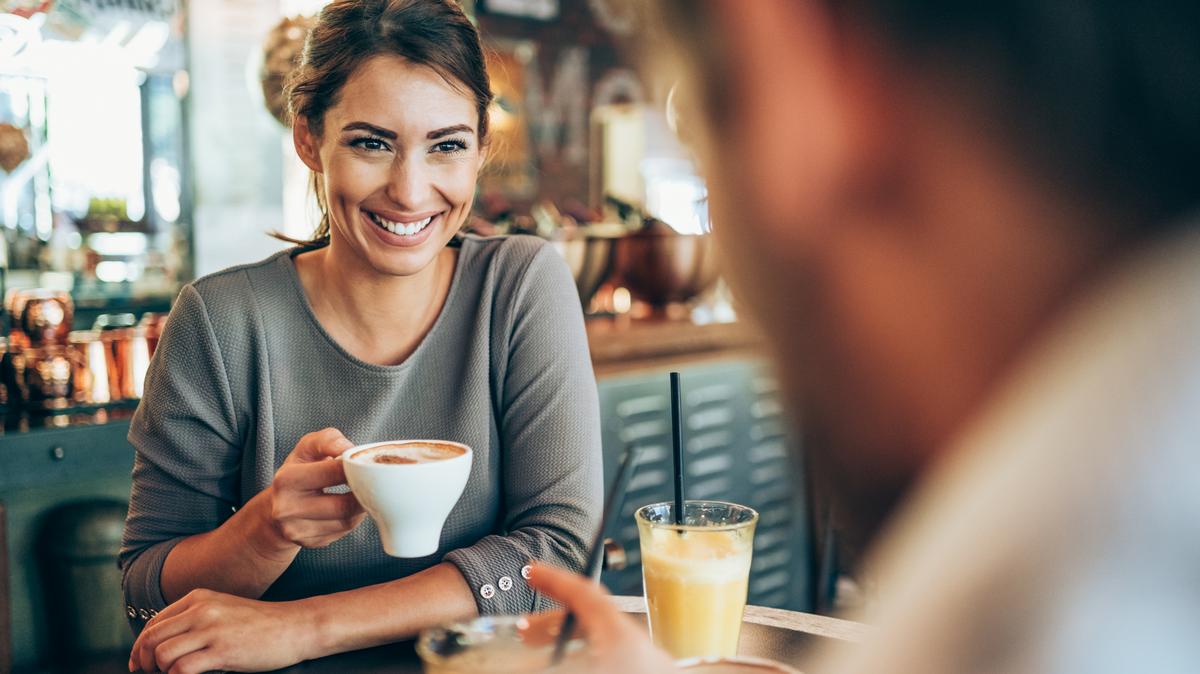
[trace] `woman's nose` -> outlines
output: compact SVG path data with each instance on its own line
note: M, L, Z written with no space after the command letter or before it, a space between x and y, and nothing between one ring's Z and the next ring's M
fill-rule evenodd
M430 177L419 163L398 157L393 163L386 190L386 194L392 202L406 209L420 210L431 190Z

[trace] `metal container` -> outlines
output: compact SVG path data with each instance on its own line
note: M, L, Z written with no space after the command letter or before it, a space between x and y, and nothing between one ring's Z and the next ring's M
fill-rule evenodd
M615 240L613 280L630 291L632 296L656 308L662 308L669 304L687 302L709 289L718 278L717 254L711 235L680 235L668 229L664 224L661 228L646 229L630 233Z
M615 241L624 236L627 230L622 224L596 224L581 228L572 238L552 242L552 244L565 259L574 279L579 297L585 310L589 307L593 296L602 285L612 277Z
M145 328L135 327L137 319L131 314L106 314L97 317L94 328L99 331L100 339L105 351L110 395L112 400L127 400L140 398L143 393L145 376L148 369L150 355Z
M67 347L55 345L27 348L10 354L15 377L22 399L27 407L34 410L59 410L71 406L72 380L72 365Z
M105 498L66 504L47 514L41 533L42 575L47 611L54 637L55 650L60 660L71 661L81 657L125 651L133 643L121 587L121 572L116 563L127 509L125 502Z
M112 401L106 344L102 341L100 332L94 330L73 332L68 335L72 372L72 399L76 404L85 405L105 404Z
M65 345L73 320L73 301L68 293L44 289L14 290L9 296L7 303L13 322L10 344L15 348L36 347L51 345Z

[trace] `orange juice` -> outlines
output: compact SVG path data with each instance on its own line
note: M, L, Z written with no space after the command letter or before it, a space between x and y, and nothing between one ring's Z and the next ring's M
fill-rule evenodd
M736 656L743 611L746 604L753 535L757 514L747 508L749 521L729 522L724 517L717 522L703 522L676 528L670 521L652 522L638 514L641 544L643 577L651 635L655 643L666 650L675 658Z

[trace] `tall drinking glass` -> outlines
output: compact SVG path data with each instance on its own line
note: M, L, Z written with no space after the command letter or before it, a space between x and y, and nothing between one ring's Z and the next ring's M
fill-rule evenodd
M726 502L686 500L680 525L675 523L674 504L669 502L647 505L637 510L644 587L651 634L655 644L665 649L676 659L736 655L748 587L754 533L759 514L751 508Z

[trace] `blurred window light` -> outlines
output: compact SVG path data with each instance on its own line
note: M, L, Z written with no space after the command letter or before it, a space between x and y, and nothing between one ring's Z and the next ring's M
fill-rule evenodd
M328 4L329 0L281 0L280 7L281 13L285 16L292 17L300 15L307 16L316 15L324 6Z
M38 62L49 83L49 97L55 104L48 109L50 159L55 206L80 215L86 212L90 198L97 195L126 200L129 215L140 214L144 209L142 190L142 146L140 93L138 87L141 74L130 61L123 48L94 43L78 43L50 40L40 45Z
M646 198L646 211L666 223L679 234L702 234L708 231L708 219L705 182L696 175L692 162L678 159L646 159L641 162L641 170Z
M41 40L40 25L42 18L39 14L37 20L25 18L14 14L2 13L0 17L0 65L10 66L16 62L16 58L31 47L37 45Z
M152 161L150 170L152 197L155 210L163 220L169 223L173 223L177 221L181 213L181 178L179 170L168 161L162 158L157 158Z
M148 246L145 234L134 232L103 232L91 234L88 238L88 246L97 253L106 257L133 257L143 254Z
M110 260L99 262L96 267L96 276L101 281L111 283L119 283L129 280L128 270L125 262L121 261Z

